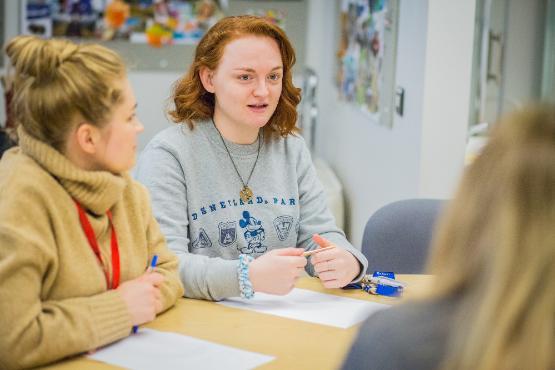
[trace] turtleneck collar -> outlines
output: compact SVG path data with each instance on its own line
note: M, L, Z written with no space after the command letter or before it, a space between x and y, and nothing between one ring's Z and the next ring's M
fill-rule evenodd
M128 181L128 174L116 175L106 171L87 171L80 168L74 164L66 157L48 144L34 138L20 125L18 129L19 145L23 153L27 155L33 159L48 172L57 179L60 184L65 188L67 192L85 208L97 215L101 215L107 212L121 198Z

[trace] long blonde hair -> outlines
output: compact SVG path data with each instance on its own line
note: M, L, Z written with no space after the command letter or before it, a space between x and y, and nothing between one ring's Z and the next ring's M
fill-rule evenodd
M6 45L6 52L15 70L14 93L12 108L16 123L22 125L30 135L60 150L64 144L74 119L78 115L89 123L100 126L108 119L114 105L120 103L122 98L121 81L125 74L125 65L116 53L102 46L94 44L78 45L70 41L59 39L45 40L32 36L17 36Z
M439 227L432 249L429 272L436 275L434 294L436 298L455 296L462 296L451 335L448 353L442 366L446 369L505 369L554 369L555 363L555 106L528 107L509 116L497 124L492 133L490 141L479 158L467 169L457 193Z

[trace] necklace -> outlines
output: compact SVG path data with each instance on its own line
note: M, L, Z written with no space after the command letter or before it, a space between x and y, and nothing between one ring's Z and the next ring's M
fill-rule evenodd
M258 140L258 144L257 155L254 163L246 182L243 179L243 178L239 172L237 167L228 148L222 135L216 126L212 119L212 122L221 139L225 149L238 176L243 186L239 193L241 200L246 203L251 200L253 196L253 192L248 185L257 163L259 156L261 147L261 143L262 139L259 130Z

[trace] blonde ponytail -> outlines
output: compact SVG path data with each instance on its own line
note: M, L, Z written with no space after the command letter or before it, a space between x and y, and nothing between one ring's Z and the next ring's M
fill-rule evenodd
M78 49L77 45L66 41L46 42L38 38L27 36L22 36L14 39L6 48L6 52L12 63L18 76L25 77L32 77L37 83L46 82L55 78L57 70L63 62L71 57Z
M12 104L14 117L17 124L22 124L29 134L59 150L63 147L68 133L73 126L76 118L81 118L92 124L100 126L106 122L114 105L120 103L122 93L118 86L125 74L125 65L116 53L100 45L90 44L78 45L68 40L57 39L45 40L32 36L17 36L7 44L6 52L15 70L14 93Z

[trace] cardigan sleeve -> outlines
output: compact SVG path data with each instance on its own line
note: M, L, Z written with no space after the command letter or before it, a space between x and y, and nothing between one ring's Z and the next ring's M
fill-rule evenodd
M18 229L9 225L0 225L0 313L0 369L17 369L38 366L105 345L129 335L131 327L131 318L125 303L118 292L113 290L86 297L80 297L57 300L41 300L44 278L59 267L55 250L47 248L48 235L23 233Z
M160 287L163 302L163 311L173 306L178 298L183 295L183 287L178 274L178 259L174 253L168 248L164 237L157 222L152 214L149 197L146 189L141 186L145 207L146 213L145 219L147 223L147 240L149 251L149 255L158 255L158 261L156 267L156 271L164 276L164 281Z

